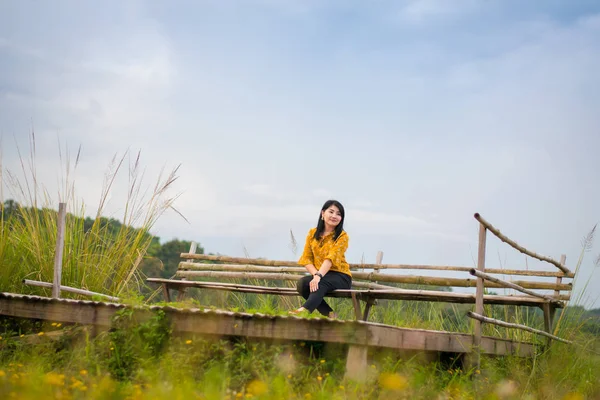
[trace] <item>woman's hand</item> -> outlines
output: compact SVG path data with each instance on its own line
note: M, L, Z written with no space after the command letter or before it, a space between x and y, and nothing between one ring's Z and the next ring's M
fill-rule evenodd
M318 289L319 283L321 279L318 275L314 275L313 278L310 283L310 291L313 292L317 291Z

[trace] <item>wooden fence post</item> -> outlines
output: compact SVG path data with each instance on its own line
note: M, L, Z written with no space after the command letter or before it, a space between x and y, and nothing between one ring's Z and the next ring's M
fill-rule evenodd
M482 272L485 272L485 262L486 236L487 230L485 226L480 223L479 230L478 261L477 269ZM481 357L480 349L482 333L482 324L480 320L475 320L473 341L475 356L475 362L477 369L480 369ZM475 312L480 315L484 315L484 305L483 301L484 291L484 280L482 277L477 277Z
M62 271L62 260L63 256L65 235L66 215L66 203L59 203L59 208L57 222L57 237L55 249L52 292L52 298L60 298Z
M553 304L548 303L543 305L544 321L544 325L546 333L552 333L552 330L556 308ZM566 255L562 254L560 258L560 264L565 265L566 261ZM558 299L560 295L560 290L558 287L554 292L554 297ZM557 276L556 279L556 284L562 284L562 276ZM549 339L547 344L549 347L552 341Z

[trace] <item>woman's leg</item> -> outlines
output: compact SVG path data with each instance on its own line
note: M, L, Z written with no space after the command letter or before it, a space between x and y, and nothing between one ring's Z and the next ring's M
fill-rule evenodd
M307 275L300 279L297 283L297 290L300 295L306 300L309 297L310 293L310 282L313 278L313 276L311 275Z
M303 306L306 309L311 312L316 309L323 315L328 316L333 310L324 299L325 294L337 289L351 289L351 279L348 275L335 271L329 271L320 281L317 291L310 293L306 298L307 300Z

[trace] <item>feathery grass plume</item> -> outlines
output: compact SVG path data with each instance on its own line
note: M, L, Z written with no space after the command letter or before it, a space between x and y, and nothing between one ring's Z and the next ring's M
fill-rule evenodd
M114 156L105 174L99 201L94 218L86 218L86 205L76 195L75 173L81 159L81 147L79 147L74 162L68 149L59 151L59 161L63 172L58 187L58 200L67 204L62 284L122 297L126 292L137 293L143 282L138 279L138 267L152 239L150 230L161 215L168 209L172 209L174 201L180 196L169 194L177 177L178 166L163 178L163 170L149 191L141 167L139 151L129 166L128 185L125 193L122 223L102 216L107 212L108 201L115 190L129 153L127 150L121 157ZM5 290L27 293L48 290L21 286L24 278L51 282L53 277L53 260L57 229L57 205L43 183L39 181L36 169L35 135L31 133L29 159L25 159L18 148L18 152L21 169L18 173L3 168L1 177L6 177L4 184L17 202L16 215L9 220L2 218L2 232L11 231L10 237L0 236L4 270L0 280L0 286Z
M290 249L294 255L295 257L297 253L297 242L293 233L292 229L290 229Z

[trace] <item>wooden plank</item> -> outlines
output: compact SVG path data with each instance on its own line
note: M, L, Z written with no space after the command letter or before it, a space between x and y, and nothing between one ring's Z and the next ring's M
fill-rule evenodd
M467 315L471 318L473 318L482 322L489 323L503 327L523 330L540 335L568 344L572 344L573 342L556 336L543 331L532 328L524 325L505 322L503 321L483 316L472 312L468 312Z
M486 239L486 235L487 231L484 225L480 223L479 230L478 261L478 269L481 273L485 271L485 261ZM475 356L475 362L478 368L480 368L480 360L482 329L480 321L476 320L474 330L473 340ZM484 311L484 280L480 276L477 280L476 296L475 307L476 313L482 315Z
M441 277L384 274L372 273L352 272L353 280L362 279L381 282L409 284L432 286L463 287L476 287L477 283L477 279L469 279ZM295 281L299 280L306 274L280 273L261 272L227 271L210 270L208 271L177 271L176 276L185 278L199 277L241 279L287 280ZM510 281L524 288L532 289L549 290L561 289L567 291L571 290L571 284L563 284L559 285L549 282L523 281ZM489 283L486 287L495 288L503 288L503 285L495 283ZM355 287L359 282L353 281Z
M164 283L161 285L163 294L166 302L171 302L171 298L170 296L168 284Z
M180 258L187 259L189 263L191 260L210 261L233 264L280 267L303 267L295 261L270 260L221 256L198 254L182 253ZM369 269L378 270L387 269L416 270L460 271L468 272L472 267L460 266L444 266L409 264L382 264L350 263L350 270L360 270ZM552 271L540 271L520 269L485 269L488 273L508 275L542 276L549 277L561 276L572 279L575 275L571 272L567 273ZM181 264L188 264L186 261Z
M54 299L43 297L0 293L0 315L48 320L55 322L72 323L110 327L112 318L117 311L126 308L134 309L134 318L142 322L158 310L164 311L171 322L173 331L222 336L244 336L252 338L279 340L293 340L331 342L396 349L417 350L423 351L468 352L472 345L472 335L460 333L403 328L360 321L344 321L325 319L306 319L295 317L225 312L195 309L180 309L168 306L136 307L118 304L96 302L84 300ZM532 344L515 342L503 339L483 337L481 343L482 353L496 355L511 354L522 357L530 357L535 350Z
M59 298L60 296L62 273L62 260L63 256L65 235L66 215L66 203L60 202L57 219L57 236L55 248L55 255L54 259L52 295L53 298Z
M116 297L83 289L73 288L68 286L60 285L60 290L63 291L82 295L89 296L99 296L114 302L118 302L120 298ZM49 288L55 288L53 283L24 279L23 282L26 285Z
M504 286L504 287L511 288L534 297L538 297L546 300L550 302L554 302L559 301L552 297L537 293L530 290L524 288L514 283L502 280L498 278L493 277L483 272L473 269L470 272L470 274L484 279Z
M528 250L503 234L496 228L491 225L491 224L481 217L479 213L475 213L474 217L483 225L502 241L506 243L520 252L536 259L547 262L554 265L564 273L567 274L571 272L567 267L555 260L549 257L543 256Z
M350 298L352 292L356 292L357 297L362 300L370 298L390 300L409 300L420 301L443 302L465 304L475 304L475 295L468 293L447 292L427 290L401 289L387 290L352 290L337 290L329 293L325 297L335 297ZM300 295L292 288L286 288L214 282L188 281L171 280L159 278L147 278L147 282L160 284L164 282L173 287L189 286L219 290L226 290L242 292L249 288L252 292L258 293L271 291L275 294L285 295L288 293L295 296ZM515 305L513 306L540 306L546 302L545 300L529 296L501 295L484 295L485 304ZM561 295L561 300L569 300L569 296L565 295ZM565 306L561 303L559 307Z

